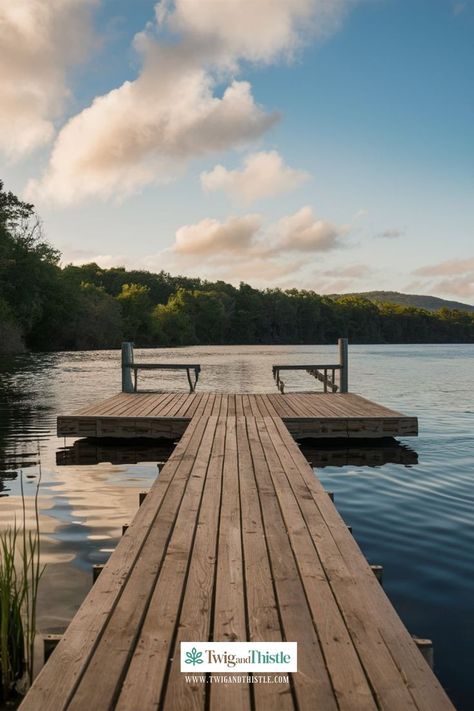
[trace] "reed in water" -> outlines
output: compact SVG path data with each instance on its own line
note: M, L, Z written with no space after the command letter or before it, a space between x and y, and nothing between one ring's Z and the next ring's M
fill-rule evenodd
M37 601L39 585L44 569L41 563L38 497L41 478L41 464L39 464L39 473L34 500L33 528L27 526L27 510L23 484L23 477L20 473L22 508L20 524L16 519L12 525L0 531L0 698L7 701L17 694L20 689L28 686L32 683L34 666L34 645L36 634L36 623Z

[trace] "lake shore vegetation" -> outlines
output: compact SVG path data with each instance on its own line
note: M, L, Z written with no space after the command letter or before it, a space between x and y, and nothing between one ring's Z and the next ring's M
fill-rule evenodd
M79 350L116 348L124 338L144 347L235 344L291 344L332 343L340 336L348 337L352 343L474 343L474 312L444 308L434 311L393 303L376 303L357 295L324 296L310 290L268 288L262 291L242 282L238 287L225 282L171 275L165 271L128 270L121 266L105 269L94 263L79 265L61 265L61 254L44 237L41 223L32 205L7 192L0 180L0 352Z

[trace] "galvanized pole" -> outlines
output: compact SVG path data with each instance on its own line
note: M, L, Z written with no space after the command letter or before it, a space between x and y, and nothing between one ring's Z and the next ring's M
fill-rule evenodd
M348 338L338 338L339 354L339 360L341 368L340 371L340 393L348 393Z
M132 370L129 365L134 362L133 345L131 342L122 342L122 392L130 393L134 392L134 388L132 380Z

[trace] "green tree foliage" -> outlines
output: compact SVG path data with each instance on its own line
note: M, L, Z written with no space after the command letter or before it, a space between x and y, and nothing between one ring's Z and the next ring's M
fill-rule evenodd
M38 350L116 348L123 337L132 340L139 346L177 346L197 344L293 344L334 343L339 336L346 336L354 343L474 342L474 312L443 308L435 312L401 304L375 302L355 294L335 297L321 296L314 291L270 289L258 290L242 282L238 288L221 281L211 282L201 279L115 267L107 270L94 263L61 268L59 264L60 253L44 240L40 223L31 205L4 191L0 181L0 351L19 351L24 346Z
M146 285L131 283L124 283L122 287L121 291L116 298L122 309L123 324L124 334L127 340L135 341L143 343L147 341L150 333L150 318L153 305L150 295L150 288Z
M64 335L64 347L83 350L111 348L119 347L123 337L123 322L120 304L102 288L89 283L82 283L79 288L79 292L76 296L75 307L72 311L73 318L69 320L69 329Z
M0 180L0 299L2 303L2 319L4 334L6 329L13 340L22 339L29 346L41 348L48 341L41 329L46 322L49 328L54 328L58 306L61 302L61 271L58 266L60 253L43 239L41 224L34 212L32 205L21 201L10 192L6 193Z

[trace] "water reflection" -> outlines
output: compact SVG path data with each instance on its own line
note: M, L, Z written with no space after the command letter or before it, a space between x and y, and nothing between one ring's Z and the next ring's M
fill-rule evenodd
M51 391L52 376L57 360L57 355L40 356L28 354L14 357L10 356L1 356L0 362L0 492L5 491L5 481L15 479L19 469L25 469L38 465L39 442L48 438L55 419L54 397ZM41 390L42 398L38 398L38 390Z
M56 454L56 462L58 466L73 465L91 465L106 462L116 465L136 464L142 462L154 462L158 464L166 462L174 449L173 443L168 439L156 440L139 438L130 440L126 439L97 439L87 438L75 441L72 445L59 449Z
M355 442L345 439L306 439L301 442L301 451L314 468L355 466L362 467L380 467L386 464L400 464L406 466L412 466L418 464L418 454L412 447L401 443L392 438L384 438L379 440L359 439Z

